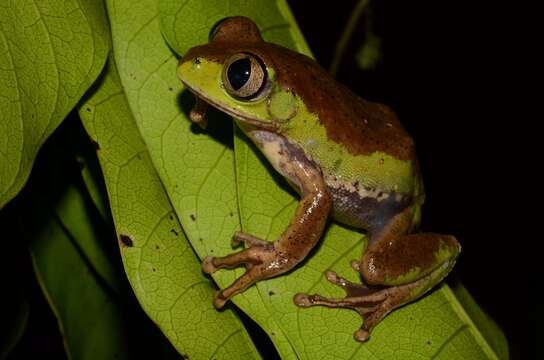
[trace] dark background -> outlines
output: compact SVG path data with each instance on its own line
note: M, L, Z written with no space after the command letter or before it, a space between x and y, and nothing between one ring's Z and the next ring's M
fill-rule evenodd
M530 139L516 135L521 126L531 126L530 122L525 122L519 105L514 103L517 89L511 81L522 72L510 58L517 54L525 38L513 30L520 24L516 5L501 9L497 2L489 4L478 2L465 3L441 1L371 1L375 34L382 39L383 58L375 70L362 72L356 64L354 54L365 39L365 16L361 18L340 67L337 78L362 97L389 105L396 111L401 121L415 140L422 169L427 197L423 212L422 230L454 234L464 247L452 276L459 278L483 309L501 326L509 341L511 358L533 358L529 349L529 316L534 327L531 331L532 340L538 339L537 318L542 319L542 313L535 297L530 298L527 290L530 283L537 283L536 264L530 261L531 250L535 243L534 235L525 237L523 229L529 226L527 213L531 211L521 205L524 191L530 192L520 149ZM328 69L338 40L357 1L313 2L309 10L307 2L292 0L290 4L303 33L319 63Z
M509 55L517 53L523 39L511 31L519 21L515 6L499 11L498 4L462 4L458 2L386 1L373 0L372 4L374 31L382 40L383 59L373 71L361 71L353 59L365 38L365 16L358 24L341 63L338 79L362 97L387 104L397 112L401 121L416 141L428 198L423 210L422 230L453 234L461 241L464 250L452 274L461 280L478 303L503 329L508 339L512 359L537 358L529 349L539 338L542 313L536 296L529 297L528 286L538 282L537 263L530 261L535 234L526 235L523 229L535 227L528 220L529 207L523 207L519 198L532 199L533 193L526 180L525 160L519 150L529 139L518 135L519 128L527 125L515 100L517 88L510 85L521 69L509 61ZM329 67L335 47L357 0L340 0L333 2L289 0L294 14L317 60L325 67ZM65 358L55 319L44 300L38 285L32 279L30 320L25 336L10 358L19 359L40 355L53 358ZM25 253L13 255L20 259L18 271L27 271L31 268ZM52 137L61 137L70 121L66 121Z

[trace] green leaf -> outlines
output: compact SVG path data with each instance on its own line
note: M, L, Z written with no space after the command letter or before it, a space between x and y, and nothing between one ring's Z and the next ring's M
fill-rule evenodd
M121 306L101 284L90 265L83 256L79 248L54 215L53 210L44 210L27 217L26 228L33 231L29 242L35 272L39 283L58 321L69 358L82 359L130 359L137 353L131 341L130 330L122 314Z
M478 305L460 281L455 281L453 284L452 289L457 299L482 335L492 348L500 359L509 359L509 353L508 344L505 336L497 325Z
M81 173L81 177L89 195L96 208L104 220L111 221L111 216L105 186L102 174L99 168L98 159L97 161L95 153L93 158L89 154L83 153L79 153L77 156L77 161L80 166Z
M307 54L310 52L296 24L288 6L284 0L268 1L255 1L251 2L235 0L221 1L213 3L202 0L192 0L181 2L174 0L159 0L161 16L161 29L169 45L179 54L183 54L192 46L208 42L209 33L215 24L226 17L238 15L247 16L257 23L268 41L280 43L285 46Z
M232 233L240 226L237 212L236 189L234 178L232 140L220 135L212 138L195 130L179 106L187 107L189 98L186 93L181 94L182 87L175 75L178 60L164 41L159 26L158 0L146 0L135 6L131 0L118 1L108 1L108 10L111 22L115 60L127 99L154 166L167 192L169 198L196 252L201 257L213 251L214 242L228 250ZM246 312L252 312L254 320L266 329L279 349L283 358L292 357L293 353L287 339L282 334L271 315L260 301L250 301L244 294L235 301ZM222 286L234 278L231 273L217 278ZM210 22L217 21L222 17L219 12ZM177 5L191 6L191 2L184 2ZM273 32L286 31L282 28Z
M112 290L119 293L120 289L120 278L106 251L106 246L105 242L114 240L113 235L111 238L99 232L100 227L96 222L91 220L92 216L91 212L92 208L81 193L74 184L68 184L64 190L64 194L55 205L55 212L64 228L70 233L77 244L94 270L108 285ZM100 217L97 221L103 221Z
M0 117L0 209L18 193L27 179L35 157L41 145L65 117L97 77L104 65L109 45L107 21L101 1L87 0L45 0L41 1L29 0L8 0L0 4L0 106L2 110Z
M89 357L96 353L103 358L145 358L150 356L167 359L177 354L160 331L149 319L137 304L125 278L121 264L115 234L98 213L80 181L77 164L71 152L66 150L90 144L76 113L66 121L42 150L39 161L27 186L14 205L7 207L17 209L27 232L34 263L35 273L49 303L58 321L69 358ZM98 351L93 350L96 345L102 348Z
M364 42L360 47L355 56L356 61L358 66L363 70L374 70L383 58L382 49L381 39L376 35L373 32L367 31L366 38Z
M442 286L419 301L392 313L374 332L370 341L364 344L353 341L353 333L360 325L360 317L354 312L321 308L300 309L293 304L293 295L298 292L320 293L331 296L341 296L342 292L328 283L323 276L325 270L332 269L354 281L360 281L349 265L350 260L360 258L364 243L364 235L333 224L328 229L319 247L303 265L287 275L259 283L241 295L235 296L234 301L267 331L283 356L296 356L303 359L324 358L367 358L371 359L398 358L496 358L496 355L447 286ZM190 240L199 255L230 253L229 238L235 228L226 226L233 206L228 200L233 192L232 183L236 178L242 227L244 231L273 240L285 229L292 217L298 201L286 184L239 133L235 140L236 177L221 161L220 156L212 156L213 123L209 140L190 133L186 116L176 122L176 115L171 115L169 122L160 121L159 116L142 116L138 123L161 177L178 213ZM175 7L170 1L162 0L161 28L171 47L182 53L192 46L206 42L209 31L218 20L235 14L250 16L263 31L263 38L305 52L306 47L283 1L278 1L280 11L270 10L276 3L232 1L206 6L204 1L187 1ZM221 272L214 277L220 286L228 285L242 270ZM139 109L153 94L146 92L130 105ZM223 156L231 150L223 147L223 152L215 151ZM148 89L160 90L158 85ZM286 338L291 349L284 343Z
M94 94L80 107L79 112L85 127L97 147L98 156L105 179L125 270L132 287L142 307L149 316L161 329L178 351L192 358L217 358L221 359L260 358L241 323L230 310L218 313L212 305L213 287L210 281L202 274L198 260L184 235L178 220L150 159L148 151L139 134L113 62L110 61L105 75ZM111 13L129 15L112 6L108 9ZM115 33L118 20L113 14L111 18ZM144 15L149 13L149 7L141 8ZM139 74L139 69L135 67L134 72Z

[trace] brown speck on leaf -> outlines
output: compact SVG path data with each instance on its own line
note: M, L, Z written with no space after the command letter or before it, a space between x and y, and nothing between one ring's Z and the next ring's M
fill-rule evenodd
M268 294L270 295L268 296L271 296L275 295L275 292L271 291L270 290Z
M203 239L204 238L199 238L199 242L200 240L202 243Z
M174 219L173 215L170 215L169 218L170 220L174 220Z
M196 216L194 214L190 214L190 218L192 221L196 221Z
M152 268L152 271L155 272L157 270L154 268Z
M176 236L180 235L179 234L175 229L171 229L170 232L174 234Z
M228 214L232 217L233 216L233 212L231 212Z
M155 245L155 247L158 251L160 249L159 245Z
M87 107L86 110L87 112L91 112L91 108Z
M133 241L128 235L122 234L120 236L120 240L121 244L127 247L132 247L133 245Z
M169 87L169 91L173 91L173 88L171 87Z
M98 142L97 142L92 139L91 138L91 142L94 147L96 150L100 150L100 146L99 146Z

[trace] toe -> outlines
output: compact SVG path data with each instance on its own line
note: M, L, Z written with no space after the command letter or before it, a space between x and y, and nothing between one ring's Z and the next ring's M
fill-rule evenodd
M214 306L218 309L222 309L227 301L229 299L227 299L223 296L222 291L218 291L216 294L213 302Z
M327 280L332 283L335 284L338 282L338 278L337 274L333 271L327 271L325 274Z
M367 341L370 335L369 331L368 331L364 329L360 329L354 333L354 337L356 341L360 342L364 342Z
M300 307L308 307L312 305L312 303L307 294L303 293L298 293L294 296L293 300L295 304L296 305Z
M207 256L203 261L201 267L202 265L202 271L208 274L213 274L217 269L213 262L214 261L214 257L212 256Z
M359 272L360 272L361 265L360 261L354 260L351 261L351 266L354 271Z

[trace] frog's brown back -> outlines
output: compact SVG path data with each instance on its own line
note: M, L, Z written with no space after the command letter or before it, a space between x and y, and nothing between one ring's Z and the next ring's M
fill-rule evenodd
M378 151L384 152L402 160L413 160L415 156L414 144L412 139L400 123L394 112L388 106L363 99L338 82L325 70L312 59L294 52L289 52L294 61L282 61L273 65L277 75L278 84L285 89L290 89L302 98L309 111L318 114L320 121L326 129L328 136L331 140L343 144L352 155L368 154ZM275 45L269 43L270 60L274 61Z

